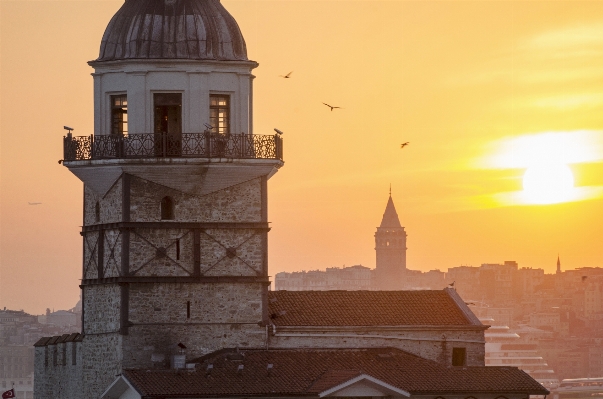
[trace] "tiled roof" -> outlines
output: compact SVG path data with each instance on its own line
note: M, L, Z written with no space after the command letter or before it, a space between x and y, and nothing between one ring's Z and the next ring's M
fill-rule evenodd
M222 351L202 357L195 371L180 370L132 369L124 370L123 375L144 397L181 397L262 396L305 396L316 397L322 392L364 374L411 394L467 394L480 392L501 394L517 393L539 395L549 394L546 389L524 372L514 367L448 367L394 348L371 348L367 349L331 349L241 350L238 356L228 356ZM242 358L242 360L229 360L233 358Z
M269 314L272 322L277 326L388 326L411 325L482 325L475 317L471 320L459 306L467 307L463 304L458 305L453 297L457 294L448 289L443 290L401 291L269 291Z
M59 343L72 342L78 342L83 340L83 335L79 333L74 333L70 334L64 334L59 336L45 337L40 338L34 345L35 347L39 347L51 345L55 345Z

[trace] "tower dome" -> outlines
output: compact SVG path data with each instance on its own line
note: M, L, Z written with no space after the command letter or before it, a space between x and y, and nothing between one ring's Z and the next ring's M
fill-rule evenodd
M140 59L169 59L247 61L246 45L238 25L235 20L222 5L219 0L127 0L109 22L102 39L98 61L106 61Z

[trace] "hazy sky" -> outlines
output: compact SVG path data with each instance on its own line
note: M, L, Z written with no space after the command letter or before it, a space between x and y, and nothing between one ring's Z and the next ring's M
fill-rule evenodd
M603 199L603 2L425 1L302 1L222 0L238 22L246 40L249 58L259 62L254 89L255 132L271 134L275 127L285 132L285 166L269 181L270 273L358 264L375 267L374 232L385 208L390 182L398 214L408 233L408 267L423 270L516 260L520 266L553 270L559 252L563 268L603 266ZM57 161L62 158L63 124L72 125L77 136L93 133L92 70L85 62L96 58L104 28L124 1L1 1L0 6L0 235L0 306L39 313L46 308L71 308L78 299L81 268L82 183ZM344 107L331 113L321 102ZM294 70L291 80L278 77ZM401 151L401 142L411 142Z

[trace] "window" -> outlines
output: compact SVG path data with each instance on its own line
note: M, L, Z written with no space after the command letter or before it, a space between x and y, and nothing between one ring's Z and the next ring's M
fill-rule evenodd
M100 222L100 205L98 201L97 201L95 205L95 222Z
M213 128L213 132L216 132L222 134L226 134L230 133L230 103L228 95L210 95L210 124Z
M466 366L466 348L453 348L452 353L452 365L455 366Z
M180 239L179 239L177 240L176 241L176 260L180 260Z
M168 196L165 196L161 201L161 219L164 220L170 220L174 219L174 206L172 198Z
M157 134L167 134L171 136L179 136L182 131L182 93L154 93L154 132Z
M116 135L122 136L127 135L128 131L127 108L127 97L124 93L123 95L117 95L111 96L111 134Z

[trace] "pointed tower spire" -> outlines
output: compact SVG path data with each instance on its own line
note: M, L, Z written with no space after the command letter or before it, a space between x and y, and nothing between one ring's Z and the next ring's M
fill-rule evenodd
M391 228L397 227L398 228L402 227L400 223L399 218L394 205L393 200L391 196L391 191L390 196L387 203L380 227Z
M558 255L557 264L557 268L556 273L561 273L561 266L559 254Z

